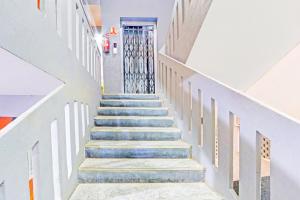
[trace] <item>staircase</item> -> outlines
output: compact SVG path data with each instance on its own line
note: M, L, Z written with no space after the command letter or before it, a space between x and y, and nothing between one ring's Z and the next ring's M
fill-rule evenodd
M219 200L223 199L204 184L205 176L205 168L201 165L192 159L191 150L191 146L181 140L181 134L179 129L174 126L174 118L168 115L168 109L161 106L162 102L157 95L104 95L100 103L98 110L98 115L95 119L95 126L91 131L91 140L86 145L86 158L79 168L78 174L79 184L70 199L73 200L156 200L160 199L167 200Z

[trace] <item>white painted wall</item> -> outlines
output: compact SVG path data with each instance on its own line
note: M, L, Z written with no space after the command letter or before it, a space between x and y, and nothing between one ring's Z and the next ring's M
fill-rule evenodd
M60 81L34 66L26 62L5 50L0 48L0 106L0 116L17 117L28 109L32 106L38 101L56 88L63 83Z
M45 96L37 95L0 95L0 116L13 117L17 117L27 110L44 97Z
M278 63L259 80L247 90L247 94L252 96L268 105L289 115L298 119L300 119L300 96L298 91L299 89L300 81L299 77L300 71L299 64L300 66L300 45L295 48Z
M60 85L62 82L53 77L49 75L43 71L19 58L1 48L0 49L0 95L46 95Z
M47 200L54 200L53 174L51 168L52 164L50 124L56 119L58 123L58 142L60 175L59 179L61 187L61 199L68 199L77 184L77 169L84 158L84 145L88 139L88 134L80 138L80 153L76 155L75 145L71 145L72 154L72 172L69 179L67 175L65 123L64 107L69 102L71 110L71 139L75 144L73 102L77 101L81 103L88 104L90 108L90 125L80 124L80 131L82 127L87 133L91 125L93 117L96 113L96 108L100 96L99 79L101 74L98 69L96 78L89 73L86 66L82 65L81 31L80 30L79 49L79 59L76 58L75 51L75 3L78 3L78 14L80 19L85 18L85 29L89 29L79 1L75 0L71 0L71 17L67 18L68 12L68 1L63 0L57 1L61 3L59 16L61 16L61 20L58 24L62 29L57 32L56 25L56 14L55 1L46 1L46 9L44 14L36 9L36 1L0 0L0 47L8 50L26 62L35 66L49 75L63 82L64 84L53 90L32 107L3 129L0 132L0 183L4 181L5 187L5 199L20 199L29 200L28 182L29 178L28 159L28 153L37 142L39 142L40 178L39 193L40 199ZM27 91L28 86L36 89L34 93L44 93L43 87L34 87L33 82L26 82L25 78L18 74L20 78L20 83L24 83L25 88L14 87L21 91ZM68 48L69 34L68 27L72 28L70 32L72 36L71 40L73 49ZM1 65L1 74L3 67L9 68L11 66L5 66ZM5 80L17 83L19 80ZM41 80L33 78L34 82ZM22 71L29 72L22 67ZM69 22L73 26L68 26ZM8 69L7 74L11 74ZM33 93L29 88L29 93Z
M172 13L174 2L175 0L133 0L101 0L101 7L104 26L104 33L109 32L111 26L116 26L119 30L120 24L120 17L158 17L158 50L162 47L165 42L166 37ZM104 69L105 93L123 93L123 63L121 55L121 50L122 46L119 35L111 40L111 46L114 42L118 43L118 55L104 55Z
M283 57L299 43L300 39L300 28L299 24L300 14L300 2L292 0L282 1L262 0L244 1L234 0L229 2L223 1L213 1L207 16L195 42L191 53L187 61L188 65L233 87L242 90L246 90L258 80L265 73L269 70Z

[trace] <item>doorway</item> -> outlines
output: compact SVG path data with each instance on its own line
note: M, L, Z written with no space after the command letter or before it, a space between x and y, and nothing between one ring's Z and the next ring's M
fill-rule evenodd
M155 94L155 75L156 63L155 65L156 57L156 22L141 22L143 21L135 22L132 21L128 22L122 22L123 58L124 93L143 94Z

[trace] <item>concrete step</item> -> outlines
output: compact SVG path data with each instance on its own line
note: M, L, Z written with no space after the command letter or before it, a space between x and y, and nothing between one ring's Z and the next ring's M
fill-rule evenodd
M162 127L158 128L152 127L94 127L91 131L91 139L94 140L134 140L155 141L170 141L179 140L181 137L181 133L180 129L171 127Z
M92 140L86 144L85 153L86 151L86 157L91 158L191 158L191 145L188 144L182 141L106 141Z
M102 94L102 99L120 99L127 100L125 99L130 100L130 99L133 100L158 100L159 98L159 96L154 94L104 94L103 96Z
M97 112L98 110L98 115L113 116L167 116L168 114L168 108L156 107L98 107Z
M100 106L103 107L161 107L162 105L162 101L160 100L101 100L100 102Z
M111 126L138 127L169 127L173 126L174 122L174 121L173 117L171 117L163 116L165 117L157 116L152 117L148 116L147 117L141 116L98 116L96 117L95 118L95 125L98 126Z
M176 182L197 182L204 181L205 173L204 167L199 164L195 161L190 159L110 159L88 158L80 166L78 174L79 182L84 183L153 183Z
M131 183L115 184L104 183L100 184L79 184L75 191L69 200L223 200L225 199L211 189L204 183Z

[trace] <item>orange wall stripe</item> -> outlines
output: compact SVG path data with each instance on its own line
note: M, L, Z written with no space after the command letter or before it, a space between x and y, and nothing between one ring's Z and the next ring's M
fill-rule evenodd
M40 11L40 4L41 2L40 1L42 0L37 0L37 7Z
M30 200L34 200L34 190L33 186L34 188L33 183L33 179L32 177L29 181L29 188L30 196Z
M3 128L11 122L13 121L13 118L11 117L0 117L0 129L2 129Z

